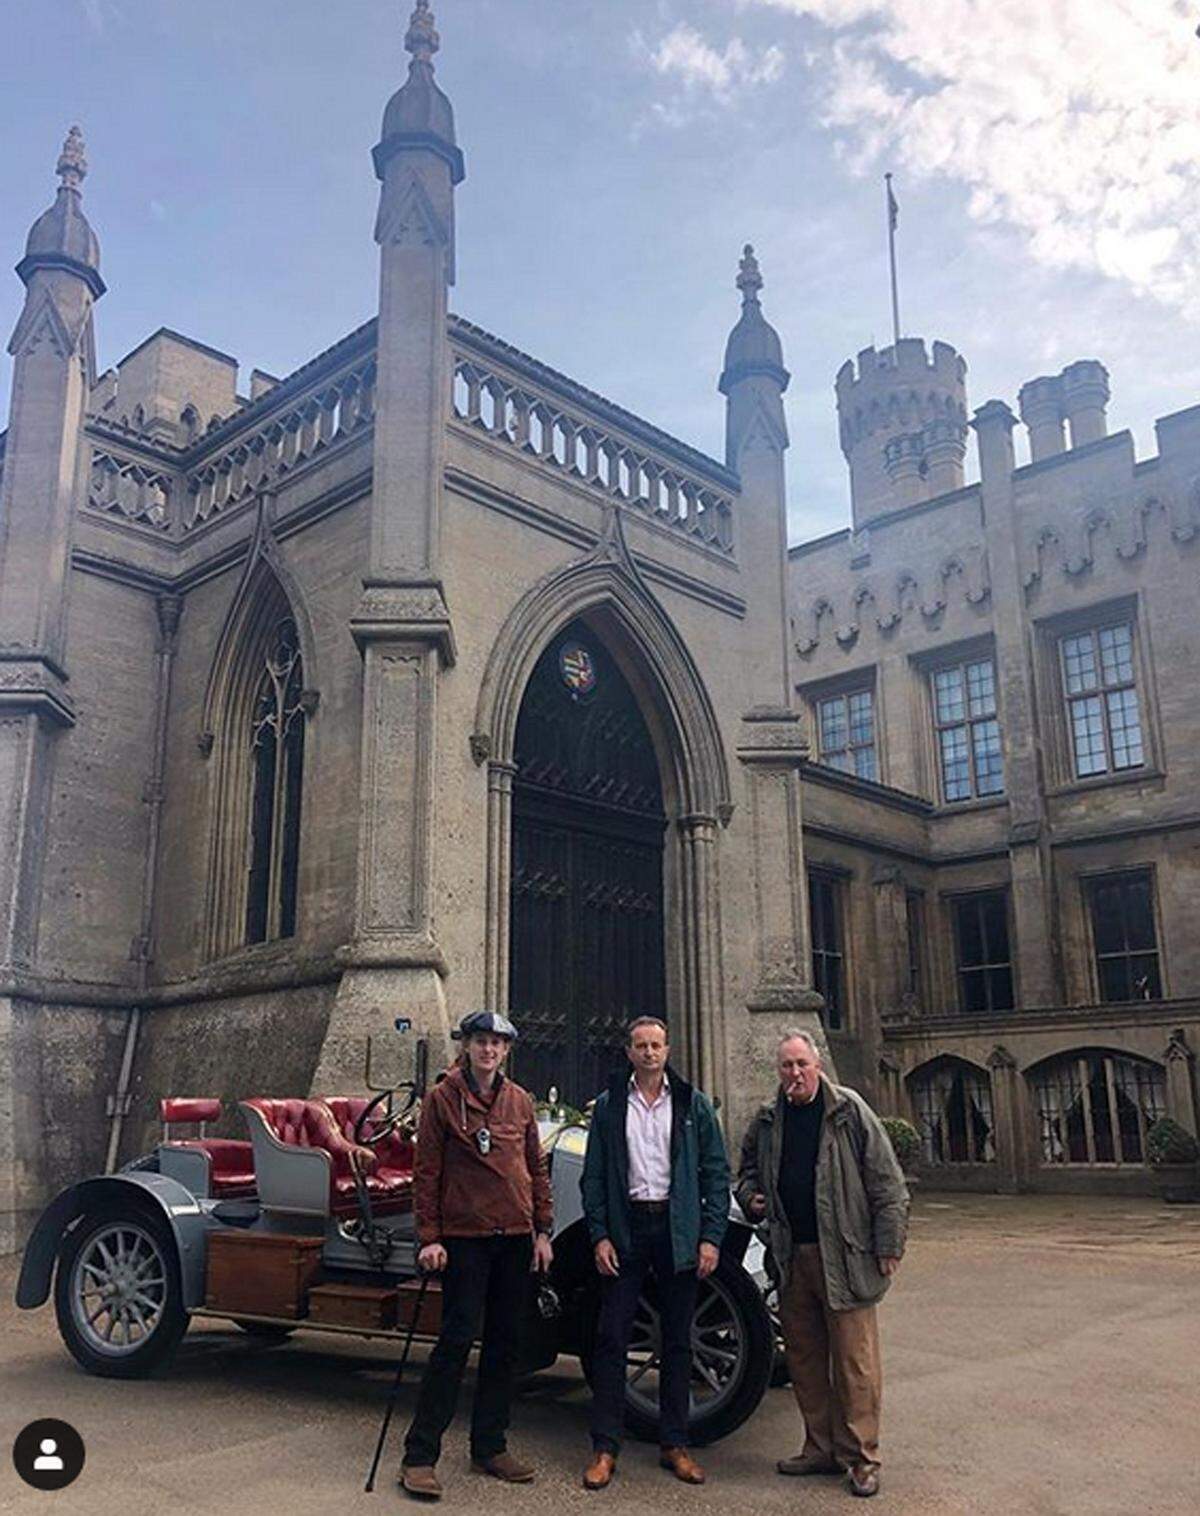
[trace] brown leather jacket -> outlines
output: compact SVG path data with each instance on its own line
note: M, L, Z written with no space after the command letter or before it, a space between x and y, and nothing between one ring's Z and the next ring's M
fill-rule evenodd
M534 1231L550 1233L552 1226L552 1199L547 1163L541 1148L533 1100L526 1090L499 1074L491 1103L486 1102L460 1066L455 1066L433 1087L424 1100L417 1138L414 1180L414 1203L418 1242L421 1247L453 1236L522 1235ZM491 1133L487 1154L481 1152L476 1134L484 1127Z

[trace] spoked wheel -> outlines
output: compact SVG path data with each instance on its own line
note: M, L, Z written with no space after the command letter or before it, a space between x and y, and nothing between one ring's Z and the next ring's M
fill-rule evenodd
M717 1440L739 1427L757 1407L769 1383L773 1359L773 1336L770 1319L756 1284L738 1263L722 1258L715 1273L699 1286L692 1324L692 1365L689 1428L690 1439L697 1445ZM657 1440L659 1425L659 1371L661 1351L661 1330L656 1293L649 1287L640 1300L627 1357L625 1416L628 1431L643 1440ZM583 1364L590 1376L591 1353Z
M60 1333L73 1356L87 1371L100 1376L134 1378L149 1374L171 1354L188 1327L174 1240L165 1224L149 1214L131 1214L113 1209L84 1218L68 1238L59 1261L55 1286L55 1304Z

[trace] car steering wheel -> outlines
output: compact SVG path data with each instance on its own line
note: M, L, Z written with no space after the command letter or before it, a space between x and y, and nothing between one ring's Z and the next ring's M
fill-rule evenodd
M391 1089L381 1091L365 1107L355 1122L353 1140L356 1145L373 1149L399 1130L418 1101L418 1092L415 1082L406 1081ZM407 1090L407 1098L402 1107L393 1110L375 1123L374 1114L378 1108ZM373 1130L367 1130L373 1124Z

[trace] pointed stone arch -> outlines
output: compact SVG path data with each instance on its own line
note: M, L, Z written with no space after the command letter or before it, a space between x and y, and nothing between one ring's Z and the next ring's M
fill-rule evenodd
M668 999L677 1031L673 1041L683 1064L698 1079L721 1080L725 1055L721 1028L722 982L717 856L719 833L733 815L729 770L715 712L697 668L681 636L640 575L625 543L619 507L611 506L600 538L589 552L537 581L514 606L494 645L480 686L470 750L477 765L487 763L488 789L485 991L488 1005L508 1005L509 902L515 734L522 696L540 655L559 631L577 618L591 626L620 667L642 710L658 757L668 829L664 861Z
M218 639L205 694L200 748L208 763L209 856L206 877L204 944L206 959L216 959L243 946L248 888L247 862L252 823L252 773L249 735L271 641L283 624L293 627L300 666L299 717L306 725L317 707L314 636L301 594L280 559L270 527L268 501L260 502L259 518L243 572Z
M257 522L239 582L225 617L210 668L202 709L200 744L206 755L213 746L216 721L241 649L260 617L262 593L271 589L272 581L285 599L297 628L306 681L315 710L317 689L317 649L311 621L301 589L283 561L271 525L269 496L260 497Z

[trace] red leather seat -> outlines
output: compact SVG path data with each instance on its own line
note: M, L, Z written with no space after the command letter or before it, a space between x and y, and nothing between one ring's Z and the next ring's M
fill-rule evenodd
M227 1199L254 1196L257 1187L251 1143L242 1140L202 1137L190 1139L171 1139L168 1132L173 1124L198 1123L202 1134L206 1123L220 1120L222 1105L219 1099L204 1097L168 1097L160 1100L160 1117L163 1124L165 1138L173 1146L200 1150L210 1155L209 1191L212 1198Z
M373 1147L377 1164L365 1178L374 1211L380 1214L397 1214L410 1210L412 1205L412 1186L415 1149L411 1141L394 1132ZM343 1137L353 1145L356 1124L370 1102L361 1097L328 1096L323 1099ZM347 1193L353 1197L353 1180ZM373 1130L375 1123L374 1118L370 1124Z
M356 1192L350 1161L352 1154L356 1156L360 1169L371 1190L376 1158L370 1149L356 1146L343 1135L328 1105L320 1100L255 1098L241 1102L260 1115L276 1140L288 1146L322 1149L330 1156L330 1205L335 1214L352 1214L356 1209Z
M231 1139L207 1138L178 1140L171 1143L173 1147L196 1149L206 1152L210 1159L210 1193L213 1198L226 1199L250 1197L256 1195L257 1185L251 1142Z

